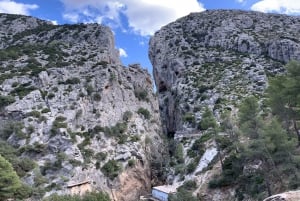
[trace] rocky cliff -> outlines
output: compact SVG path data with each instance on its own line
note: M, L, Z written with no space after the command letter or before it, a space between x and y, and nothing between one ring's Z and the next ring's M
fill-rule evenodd
M222 188L208 188L208 182L213 179L220 178L223 164L219 161L226 161L226 151L222 152L222 146L227 147L237 128L230 122L226 122L230 129L219 132L211 128L222 124L221 115L230 113L229 118L235 120L238 106L243 98L251 95L262 97L267 86L269 77L284 72L284 65L291 60L300 60L300 18L291 16L234 10L212 10L199 13L193 13L163 27L151 38L150 43L149 57L153 65L154 77L158 92L160 111L164 130L171 139L170 148L171 155L168 182L177 186L193 180L196 187L192 192L201 200L256 200L258 199L234 190L244 185L240 183ZM252 164L248 164L242 167L242 172L255 171L257 161ZM231 168L232 160L228 159L227 164ZM248 140L242 138L237 141L244 142ZM267 198L267 194L261 196ZM277 188L276 192L281 192Z
M288 192L287 192L279 194L274 195L263 200L266 201L296 201L300 199L300 192L298 191L290 191Z
M200 120L203 106L207 106L217 113L224 109L230 109L241 97L249 93L259 94L263 92L267 85L267 75L282 71L283 64L291 60L300 60L299 22L300 18L291 16L231 10L213 10L200 13L193 13L165 26L152 37L150 43L149 57L154 67L154 76L158 91L162 117L167 132L173 134L177 131L189 129L194 129ZM189 114L195 117L195 122L186 122L184 116Z
M153 85L150 74L137 64L126 67L121 65L118 52L115 48L113 35L109 28L96 24L63 25L55 26L48 22L30 17L14 15L0 14L0 27L0 98L1 112L0 117L1 129L0 135L2 144L12 149L16 157L31 164L27 169L22 165L22 171L17 172L24 182L35 189L32 197L37 199L55 192L61 194L70 193L70 185L75 185L88 181L94 190L100 190L109 193L113 200L136 200L141 195L149 192L152 183L155 179L155 175L151 171L153 162L160 162L163 154L162 134L157 99L153 92ZM5 155L2 149L1 155Z

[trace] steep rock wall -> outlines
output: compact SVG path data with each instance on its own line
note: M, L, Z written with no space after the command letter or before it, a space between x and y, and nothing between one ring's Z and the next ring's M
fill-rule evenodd
M18 157L32 159L37 165L32 169L26 170L22 177L22 181L39 190L40 195L34 197L38 200L44 196L41 189L46 189L45 196L55 193L63 194L68 193L67 185L89 180L93 190L100 190L108 193L116 200L137 200L140 195L148 193L155 178L151 171L153 161L162 161L164 150L157 97L153 94L153 85L150 74L137 64L126 67L121 65L118 52L115 48L113 34L109 28L96 24L61 25L55 26L47 22L30 17L1 14L0 19L1 25L0 32L1 38L0 60L1 79L0 77L1 112L0 116L1 128L0 137L18 150ZM129 183L134 183L134 188L127 189Z
M199 13L193 13L163 27L151 38L150 43L149 57L153 65L153 72L158 91L162 118L167 132L173 135L177 130L195 129L195 125L184 122L184 115L188 113L194 113L196 124L201 118L201 108L207 106L217 113L223 108L214 108L220 101L227 100L225 107L230 108L232 104L237 103L239 97L249 93L261 93L267 87L267 75L281 72L284 64L291 60L300 60L300 52L299 29L300 18L276 14L267 14L256 12L250 12L234 10L212 10Z

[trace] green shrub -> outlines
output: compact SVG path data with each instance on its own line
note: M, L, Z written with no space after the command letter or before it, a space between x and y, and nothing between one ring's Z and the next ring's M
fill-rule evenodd
M86 148L82 148L80 149L82 156L83 154L83 156L85 163L89 163L91 162L91 158L94 157L94 150L92 149Z
M82 165L81 161L74 159L69 159L68 162L75 167Z
M183 163L184 161L184 152L183 154L184 148L182 143L180 143L176 146L175 153L175 158L176 158L178 163Z
M29 83L24 83L26 84L21 84L21 85L13 89L13 90L9 93L13 95L17 95L21 98L25 97L27 95L31 92L37 89L35 88L37 87L32 86L28 86L31 84Z
M144 100L148 101L148 94L147 90L139 88L134 90L134 93L137 99L141 101L141 100L146 101Z
M123 121L127 122L131 119L132 115L133 115L131 111L126 111L125 113L124 111L123 118L122 117Z
M14 192L19 188L21 183L19 178L13 168L11 164L4 158L0 155L0 194L1 200L6 200L9 198L14 197Z
M121 167L119 163L117 161L113 160L109 160L101 169L102 173L111 179L113 179L118 176L120 171L121 171Z
M52 87L52 91L55 92L59 91L58 90L58 87Z
M140 140L140 136L136 135L132 136L130 138L131 143L132 142L138 142Z
M41 113L47 113L52 111L48 108L43 108L41 111Z
M196 189L197 188L197 184L196 181L192 180L188 180L187 182L186 180L182 186L180 186L178 190L184 189L187 190L191 190L191 191Z
M76 77L72 77L74 78L70 78L65 81L65 84L80 84L80 79Z
M175 167L175 174L183 174L185 170L185 168L183 164L177 164Z
M36 117L34 118L38 118L42 115L41 114L39 111L35 110L32 111L28 113L27 112L27 116Z
M223 164L223 168L222 175L213 179L209 182L209 187L212 188L216 188L223 187L235 184L237 182L237 178L242 174L243 170L243 163L241 159L236 156L237 155L232 154L224 160Z
M77 110L75 115L75 119L77 119L81 117L83 113L83 111L84 110L80 109L78 110Z
M47 145L45 144L41 144L37 142L36 141L33 145L29 145L21 147L19 150L20 153L27 152L29 153L32 152L39 154L45 154L47 151Z
M38 120L39 123L43 122L47 122L47 117L42 115Z
M90 95L94 92L94 89L92 85L87 85L86 88L87 94Z
M35 167L35 162L30 159L26 157L20 157L18 152L17 149L12 146L5 141L0 141L0 155L2 156L11 163L14 169L17 173L19 177L21 177L26 176L24 175Z
M101 101L101 95L99 93L95 93L93 96L93 100L98 101L98 102Z
M65 122L64 122L66 119L66 117L61 116L57 116L53 123L52 122L52 127L50 131L52 134L52 136L56 135L58 133L58 129L61 128L67 128L68 126L69 125Z
M36 163L32 160L31 159L26 157L23 157L19 159L18 162L14 168L18 174L18 175L22 177L25 176L26 173L34 169L36 165Z
M134 159L130 159L129 161L128 159L128 165L129 167L133 167L135 165L136 161Z
M56 96L55 95L54 93L49 93L47 97L47 98L51 100L52 99Z
M105 134L109 135L107 136L112 136L119 137L126 132L127 128L127 124L123 122L122 123L118 122L115 126L109 127L111 128L107 127L105 129Z
M190 113L186 113L183 117L183 121L186 122L191 123L195 123L195 119L194 114Z
M210 128L216 128L217 126L217 124L212 112L209 108L206 108L204 114L203 112L202 118L198 126L200 130L206 130Z
M55 120L55 121L60 122L62 122L66 120L67 118L63 116L57 116Z
M99 133L100 132L104 132L105 130L106 129L101 126L97 125L93 128L92 132L95 134Z
M46 172L53 172L57 171L61 168L61 164L60 164L55 161L51 162L53 161L46 161L43 166L40 166L40 170L42 175L44 176L48 173Z
M35 130L35 127L33 125L29 125L26 129L28 134L32 134Z
M31 187L26 185L27 184L21 183L21 185L16 191L14 195L14 197L18 199L23 200L32 196L33 192L33 189Z
M195 181L189 180L191 181L188 181L184 182L184 184L178 188L176 193L175 194L171 194L169 198L169 201L198 201L198 199L192 195L193 191L197 188L197 185Z
M56 194L50 196L42 200L45 201L110 201L108 194L101 192L88 192L82 196L76 195L58 195Z
M11 96L6 96L0 95L0 109L5 107L15 102L15 98Z
M187 174L189 174L195 171L195 169L196 169L199 162L199 157L197 157L193 159L187 166L186 170Z
M20 122L14 121L10 121L12 122L6 122L0 129L0 138L6 140L13 134L14 134L20 139L25 139L26 137L22 130L24 128L24 124Z
M54 121L52 125L52 129L63 128L67 128L67 123L63 122Z
M150 119L151 115L149 111L147 109L143 108L139 108L137 112L137 113L141 115L146 119Z
M104 161L107 157L107 153L105 152L99 152L95 155L95 159L98 161Z

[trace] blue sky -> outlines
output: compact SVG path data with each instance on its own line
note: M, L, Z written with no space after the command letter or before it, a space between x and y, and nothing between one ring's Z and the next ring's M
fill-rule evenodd
M151 72L152 70L151 64L148 59L148 42L151 35L161 27L173 21L178 18L186 15L192 12L200 12L209 9L233 9L252 10L264 12L268 12L281 13L293 15L300 15L300 0L0 0L0 13L8 13L28 15L51 21L56 24L77 23L92 23L97 22L111 27L115 35L116 44L116 48L120 50L121 59L125 66L131 63L139 63Z

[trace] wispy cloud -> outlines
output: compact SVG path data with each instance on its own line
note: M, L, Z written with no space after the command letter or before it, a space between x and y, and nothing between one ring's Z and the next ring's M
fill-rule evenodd
M124 19L127 19L127 26L134 32L144 36L151 35L157 30L168 23L188 14L191 12L199 12L204 10L203 5L196 0L155 0L80 0L60 0L64 3L66 10L64 16L66 19L72 22L79 21L88 21L101 22L111 26L124 28ZM70 18L71 13L73 17L76 12L79 18Z
M39 8L39 6L35 4L28 4L18 3L14 1L8 0L0 0L0 13L4 13L15 14L29 15L30 14L30 10L35 10L35 9Z
M240 3L244 3L248 0L236 0L236 2Z
M128 57L127 53L123 48L119 48L119 51L120 57L126 57L124 58Z
M63 18L71 22L76 23L78 22L80 18L79 14L74 12L73 13L69 12L71 13L65 13L63 16Z
M261 0L253 5L252 5L251 9L256 11L267 12L274 12L286 14L300 14L300 1L298 0Z

